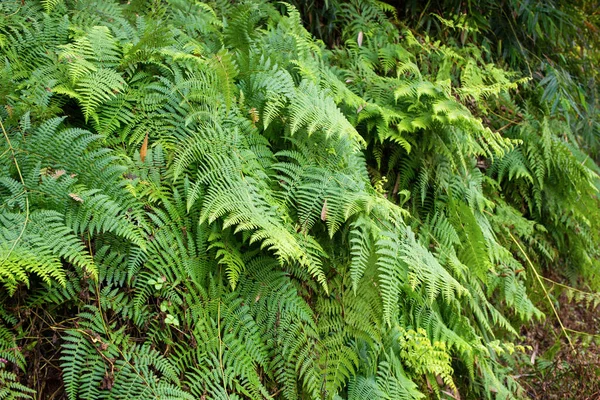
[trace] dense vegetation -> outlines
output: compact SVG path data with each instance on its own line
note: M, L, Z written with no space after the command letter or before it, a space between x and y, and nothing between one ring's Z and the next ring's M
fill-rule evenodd
M600 285L598 181L598 41L600 16L592 1L407 1L399 8L374 0L309 2L153 0L7 0L0 4L0 263L0 398L52 399L325 399L518 398L527 397L513 371L521 323L542 317L540 302L550 299L542 271L555 270L585 291L563 288L578 301L594 305Z

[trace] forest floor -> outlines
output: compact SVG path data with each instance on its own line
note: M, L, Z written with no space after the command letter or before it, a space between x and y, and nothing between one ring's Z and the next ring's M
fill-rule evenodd
M523 345L530 346L522 358L517 369L520 382L532 399L546 399L600 400L600 305L595 307L572 301L571 302L564 293L553 300L561 321L569 336L572 347L559 322L546 300L547 309L543 310L546 315L545 319L524 325L521 330ZM552 280L559 280L559 277L551 276Z

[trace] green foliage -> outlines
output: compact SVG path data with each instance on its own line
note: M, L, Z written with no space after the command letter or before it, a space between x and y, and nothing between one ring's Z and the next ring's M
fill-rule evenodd
M18 376L14 371L7 370L8 363L13 364L18 369L25 369L25 360L23 354L19 351L16 338L8 327L4 324L3 317L0 322L0 398L5 399L32 399L35 391L20 383ZM5 311L0 308L0 315L5 316Z
M574 266L571 274L597 284L597 170L569 122L554 110L565 94L547 81L536 91L520 75L492 62L485 48L422 36L397 22L394 7L377 1L352 1L339 6L335 31L343 42L328 50L301 25L310 10L258 0L244 2L142 1L60 1L0 2L6 22L0 22L0 90L2 94L0 156L0 283L8 294L0 296L0 368L0 398L26 398L31 393L22 377L35 366L30 352L14 350L21 346L53 348L67 399L165 398L256 399L416 399L450 396L503 399L524 397L504 359L514 350L519 321L543 316L528 296L529 275L518 248L523 244L542 267L562 258ZM497 111L510 108L520 124L502 126ZM441 23L470 32L467 22L437 17ZM33 343L28 329L45 339ZM36 323L18 324L26 317Z

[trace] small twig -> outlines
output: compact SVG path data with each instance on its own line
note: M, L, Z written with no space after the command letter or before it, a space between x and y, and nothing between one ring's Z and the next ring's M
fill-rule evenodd
M588 336L598 338L600 338L600 334L590 333L577 330L569 328L566 328L566 330L575 334L583 336Z
M570 337L567 332L567 329L564 325L556 309L542 280L535 267L529 258L520 244L512 234L513 233L509 232L508 233L513 241L517 246L525 258L527 262L531 267L532 271L543 291L552 309L554 314L558 321L562 331L567 339L569 345L573 351L576 351Z
M535 348L533 352L530 360L532 365L536 365L535 364L536 357L539 349L539 345L540 344L536 343Z
M584 291L568 285L560 283L549 278L541 276L543 277L541 278L555 285L574 291L590 296L600 296L600 293L590 292Z

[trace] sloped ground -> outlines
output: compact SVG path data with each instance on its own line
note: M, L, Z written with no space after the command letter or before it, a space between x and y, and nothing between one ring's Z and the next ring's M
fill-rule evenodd
M557 399L596 400L600 399L600 306L587 306L581 302L569 301L565 294L561 294L555 304L560 318L570 337L574 350L571 347L550 307L545 311L547 318L542 321L533 322L523 327L521 331L523 340L522 344L531 347L522 357L519 369L520 382L532 399Z

